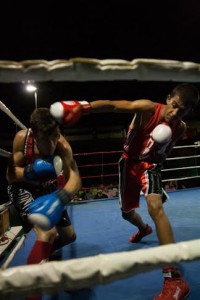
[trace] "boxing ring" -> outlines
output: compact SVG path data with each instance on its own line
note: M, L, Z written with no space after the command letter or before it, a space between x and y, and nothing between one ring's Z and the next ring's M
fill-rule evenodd
M199 288L200 248L199 230L200 198L200 188L196 187L169 192L170 200L165 203L165 209L171 221L177 243L172 245L159 246L152 222L146 211L146 205L143 195L141 195L141 202L139 210L145 221L153 227L153 234L144 238L139 244L130 244L128 240L135 230L135 228L123 220L121 216L117 197L107 199L82 201L68 204L69 215L78 237L76 242L63 248L59 251L59 261L53 261L39 265L26 265L28 255L35 241L32 230L26 237L23 236L10 259L3 263L0 270L0 299L22 299L26 296L36 292L43 295L42 299L89 299L96 300L103 299L108 300L112 299L143 300L153 299L155 295L159 293L162 287L162 279L161 269L163 264L171 262L179 263L184 276L191 288L191 293L188 299L195 300L200 296ZM87 189L87 180L91 179L100 178L99 184L106 184L105 178L113 178L114 181L118 180L117 162L122 151L113 151L75 154L74 157L77 161L83 181L83 185ZM168 157L167 165L163 170L163 183L170 180L183 181L196 180L200 177L199 173L198 156L199 144L195 145L173 147L177 150L188 148L195 152L185 155ZM3 106L6 114L21 128L26 128L12 113L9 109ZM100 160L90 164L86 162L86 157L96 156L100 156ZM6 159L12 154L0 148L0 154ZM174 160L181 161L178 168L168 166L171 162L173 166ZM188 166L187 159L194 159L195 164ZM111 166L115 169L105 173L106 166ZM192 170L190 176L184 175L184 171ZM82 155L85 159L82 165L79 159ZM91 175L84 174L84 167ZM181 176L177 178L177 172L181 172ZM91 171L94 166L97 173ZM111 154L111 159L105 159Z
M161 264L165 262L180 262L180 267L184 276L191 288L191 294L188 299L199 299L199 293L200 243L199 237L200 189L190 189L170 192L170 199L165 205L165 209L172 223L177 244L166 246L158 247L155 229L151 235L146 237L139 244L131 244L128 240L135 230L133 226L122 220L117 198L73 203L67 208L77 235L76 242L63 248L59 253L61 261L32 266L26 266L27 257L35 241L34 233L30 233L10 264L8 268L2 271L0 275L0 283L1 299L11 299L15 296L29 295L30 290L39 291L45 294L42 299L105 299L150 300L158 293L162 286ZM139 211L147 222L152 225L150 218L147 214L145 201L141 195L141 205Z

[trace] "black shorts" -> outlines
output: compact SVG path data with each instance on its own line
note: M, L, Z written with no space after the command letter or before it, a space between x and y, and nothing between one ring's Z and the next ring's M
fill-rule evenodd
M13 184L8 186L7 189L8 195L14 206L19 213L25 233L29 232L33 227L33 226L28 220L29 211L28 210L30 204L38 197L45 194L44 191L45 190L41 191L41 195L39 195L38 191L34 193L34 189L30 188L28 188L26 184L23 184L15 183ZM71 222L66 209L63 212L62 216L57 225L58 226L63 227L70 226Z
M119 188L120 192L119 197L119 203L121 208L123 212L128 212L135 209L139 207L141 192L146 196L150 194L157 194L161 195L163 203L169 198L166 193L162 187L161 170L161 166L143 161L134 160L127 158L121 157L119 163Z

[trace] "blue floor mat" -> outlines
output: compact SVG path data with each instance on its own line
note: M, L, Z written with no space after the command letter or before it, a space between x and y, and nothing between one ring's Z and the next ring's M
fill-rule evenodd
M111 199L76 203L68 207L69 214L77 234L77 238L76 242L63 248L61 252L63 260L68 260L72 258L77 258L109 253L134 250L148 248L158 246L158 242L153 223L147 212L145 198L141 196L140 208L137 210L142 216L145 222L149 224L153 227L153 233L145 238L138 244L133 244L129 243L129 238L137 229L121 218L121 214L118 203L118 199ZM161 291L163 281L161 269L156 270L121 280L115 281L109 284L96 286L89 290L76 291L72 293L64 292L55 295L43 296L42 300L113 300L151 300ZM173 228L175 238L177 242L186 241L200 238L200 224L199 220L200 212L200 189L190 189L175 191L169 193L170 199L164 206ZM200 277L199 273L200 267L200 261L180 263L180 267L184 277L190 286L191 290L188 300L196 300L200 298ZM24 245L20 249L15 256L9 267L20 265L25 265L29 253L35 241L35 237L32 231L27 238Z

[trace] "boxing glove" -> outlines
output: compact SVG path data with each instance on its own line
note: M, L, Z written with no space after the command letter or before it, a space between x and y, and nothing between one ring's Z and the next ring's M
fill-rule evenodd
M91 111L91 105L86 101L78 101L74 100L76 101L62 101L53 103L50 107L50 111L51 115L55 118L58 123L64 125L64 126L73 125L78 122L78 121L82 115L89 114Z
M55 179L59 175L62 170L62 160L60 156L50 156L46 159L48 160L44 160L39 158L35 160L33 164L31 164L27 165L24 169L24 176L26 179L33 180L40 179L44 179L48 177L50 179Z
M155 142L159 144L161 144L169 142L172 136L172 131L170 127L171 126L167 126L169 125L162 123L164 124L160 124L155 127L151 134L151 136L154 141Z
M71 199L71 194L67 192L62 189L53 192L47 195L46 195L39 197L32 202L28 208L29 216L28 214L28 219L31 224L36 225L43 230L49 230L56 225L59 221L61 217L66 205Z

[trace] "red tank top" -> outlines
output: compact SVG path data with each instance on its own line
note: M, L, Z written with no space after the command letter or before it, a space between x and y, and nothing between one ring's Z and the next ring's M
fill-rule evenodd
M164 105L159 103L155 103L155 111L153 115L144 127L145 128L141 128L133 129L129 128L124 144L123 148L124 150L123 156L138 160L152 161L154 150L155 152L155 147L159 147L152 139L151 136L150 136L153 130L157 125L161 123L161 112L164 106ZM175 132L180 125L180 121L175 121L171 127L170 125L172 132L172 137L170 141L160 146L160 149L157 148L156 152L161 153L163 153L166 149L167 146L174 140Z
M27 131L27 134L25 140L24 149L25 165L27 165L34 162L34 143L33 134L31 129L30 127Z

